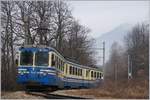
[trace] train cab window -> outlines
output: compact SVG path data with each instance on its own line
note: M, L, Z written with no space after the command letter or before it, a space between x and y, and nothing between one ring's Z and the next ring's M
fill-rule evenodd
M22 51L20 55L20 65L33 65L33 52L29 51Z
M91 77L93 77L93 71L91 71Z
M49 55L48 57L48 52L44 52L38 51L37 53L36 51L35 58L35 65L38 66L48 66L48 61Z

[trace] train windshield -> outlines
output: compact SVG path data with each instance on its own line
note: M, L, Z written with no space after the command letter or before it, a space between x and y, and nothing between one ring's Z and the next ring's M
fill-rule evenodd
M33 53L30 51L22 51L20 57L20 65L29 65L29 66L33 65Z
M48 66L48 59L49 55L48 57L48 52L37 52L35 55L35 65L38 66Z

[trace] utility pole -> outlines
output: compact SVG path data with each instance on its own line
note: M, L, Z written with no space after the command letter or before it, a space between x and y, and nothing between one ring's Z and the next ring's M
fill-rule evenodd
M131 77L132 79L132 63L130 59L130 55L128 55L128 81Z
M104 68L105 60L105 42L103 42L103 66Z
M105 74L105 42L103 40L103 71ZM104 76L102 77L105 77L105 75L103 73Z

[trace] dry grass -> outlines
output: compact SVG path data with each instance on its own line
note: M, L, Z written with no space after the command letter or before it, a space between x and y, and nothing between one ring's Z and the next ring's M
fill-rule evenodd
M101 98L114 98L127 99L131 98L129 99L148 99L149 95L149 84L148 80L132 80L128 81L121 81L117 83L116 83L112 81L107 81L104 83L108 83L98 88L92 89L87 89L73 90L69 90L64 93L68 94L78 95L82 96L98 98L100 99Z
M54 94L66 95L81 96L89 98L100 99L116 99L114 98L123 99L148 99L149 93L149 81L147 80L137 79L135 80L125 81L120 81L116 83L112 81L108 80L105 81L103 85L100 85L100 87L92 89L81 89L65 90L55 91ZM20 91L16 92L2 92L1 94L1 98L5 99L6 98L19 99L23 98L28 99L43 99L42 97L34 96L26 94L24 91Z
M36 96L27 94L23 91L17 91L15 92L2 92L1 94L1 98L4 99L44 99L44 97L40 96Z

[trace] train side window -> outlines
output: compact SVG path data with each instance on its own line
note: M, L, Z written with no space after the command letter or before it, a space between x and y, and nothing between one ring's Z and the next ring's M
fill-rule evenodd
M73 75L75 75L75 67L73 67Z
M75 73L75 68L73 66L73 76Z
M75 68L75 75L77 75L77 68Z
M86 76L87 78L89 73L87 69L86 71Z
M71 74L73 74L73 67L71 65Z
M99 72L97 72L97 78L99 78Z
M59 70L59 58L57 56L57 67Z
M62 62L62 69L64 72L64 64L66 63Z
M62 71L63 71L63 67L62 60L61 61L61 66L60 66Z
M62 65L63 69L62 69L64 72L64 62L62 62Z
M81 70L81 77L82 75L82 68Z
M57 56L55 56L56 60L56 68L58 68L58 60Z
M91 71L91 77L93 77L93 71Z
M62 72L62 60L60 58L60 69Z
M77 67L77 74L79 77L79 69Z
M76 75L76 68L74 68L74 75Z
M57 67L59 70L59 60L57 56Z
M100 78L101 80L101 76L102 76L100 72Z
M70 65L70 69L69 70L71 75L72 73L72 67Z
M97 74L96 77L97 79L99 75L99 72L95 73Z
M51 58L52 62L52 66L55 66L55 62L54 55L53 52Z
M57 58L54 54L55 62L55 66L57 69Z
M60 61L58 57L58 68L60 71Z
M79 77L81 74L80 73L80 69L78 69L78 73Z
M63 67L62 60L61 61L61 69L63 72Z
M59 66L59 70L61 70L61 66L60 63L61 63L59 58L58 57L59 61L59 64L58 62Z
M57 59L57 67L59 70L59 61L58 57L56 57Z
M71 66L69 66L69 74L71 74Z
M94 78L96 78L96 72L94 72Z
M74 73L74 67L72 65L72 76Z
M79 69L79 76L81 76L81 69Z
M71 73L73 76L73 67L71 65Z
M73 67L71 65L71 74L73 74Z
M79 71L79 69L77 69L78 73L78 76L80 76Z
M74 66L74 75L77 73L75 72L76 70Z

